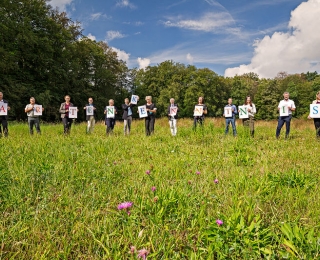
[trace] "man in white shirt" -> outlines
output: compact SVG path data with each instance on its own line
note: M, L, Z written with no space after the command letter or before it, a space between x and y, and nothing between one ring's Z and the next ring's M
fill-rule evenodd
M281 112L278 120L278 125L276 131L276 138L279 138L281 130L281 129L283 126L285 122L286 126L286 138L290 137L289 136L290 130L290 126L292 115L292 111L295 111L296 107L295 106L294 101L289 99L289 92L284 92L283 97L284 95L284 99L280 101L279 105L278 106L278 110L280 113L280 109L284 111L286 111L287 108L288 110L288 115L282 115L281 117Z
M35 115L34 112L35 112L35 108L36 102L35 104L35 99L36 98L32 97L30 99L30 104L26 105L25 109L25 113L26 111L28 117L28 121L29 131L32 136L33 134L33 127L34 125L38 134L41 134L40 125L39 115ZM45 108L42 108L42 112L44 109Z
M6 138L8 135L8 125L7 121L8 119L8 115L1 115L0 118L0 137L2 137L2 132L1 125L3 129L3 133ZM10 107L8 105L8 101L3 99L3 94L1 91L0 94L0 109L4 110L4 106L1 105L1 104L6 103L7 105L7 110L10 110Z

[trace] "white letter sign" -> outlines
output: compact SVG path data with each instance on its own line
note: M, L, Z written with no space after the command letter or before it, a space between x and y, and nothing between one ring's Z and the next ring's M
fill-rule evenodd
M42 105L34 105L34 115L37 116L42 116Z
M177 112L177 108L175 105L174 107L170 107L170 115L172 116L176 116Z
M115 110L114 106L107 106L106 109L107 118L115 118Z
M77 107L69 107L69 118L77 118Z
M313 118L320 118L320 104L310 104L310 117Z
M94 115L94 107L92 106L86 106L86 115L89 116Z
M229 118L232 117L232 107L225 107L224 110L224 114L225 118Z
M289 111L288 106L282 106L281 108L280 106L279 113L280 111L280 116L288 116L289 115Z
M194 116L202 116L203 114L203 106L200 106L196 105L194 109Z
M137 104L139 97L136 95L132 95L131 98L131 104Z
M148 115L145 104L144 106L140 106L138 107L139 117L142 118L149 116Z
M244 119L249 118L248 107L246 106L241 106L237 107L239 108L239 117L240 119Z
M0 116L6 115L5 116L7 115L7 105L9 104L1 102L0 103Z

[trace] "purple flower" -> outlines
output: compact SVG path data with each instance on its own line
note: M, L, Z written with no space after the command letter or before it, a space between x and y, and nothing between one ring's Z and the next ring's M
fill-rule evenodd
M221 226L223 223L223 221L219 219L217 219L216 222L218 226Z
M146 173L148 175L150 175L150 170L147 170Z
M154 186L150 189L154 192L156 189L156 187Z
M216 184L218 184L219 180L218 182L218 179L215 179L214 182Z
M147 250L143 248L144 249L142 249L138 251L138 258L143 258L141 259L146 260L146 258L149 252L147 251L149 250Z
M136 250L135 246L131 246L130 249L130 253L133 254L134 254L134 253Z
M133 204L133 202L122 202L124 203L120 203L117 208L119 209L117 210L127 209L131 208Z
M198 170L196 173L197 175L201 174Z

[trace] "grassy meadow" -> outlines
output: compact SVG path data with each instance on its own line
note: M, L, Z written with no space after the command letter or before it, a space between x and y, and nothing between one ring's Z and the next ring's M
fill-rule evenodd
M276 121L256 121L255 139L250 138L239 120L237 125L238 137L234 139L231 128L228 136L224 136L224 120L207 118L203 129L192 130L192 119L182 119L178 121L178 135L172 138L167 119L156 119L155 134L149 138L144 135L144 121L133 121L131 136L123 136L123 122L117 122L113 135L106 137L104 123L98 123L93 134L85 134L86 124L73 124L70 136L64 138L62 124L41 124L42 135L29 136L27 124L9 122L9 137L0 139L0 259L136 259L147 255L148 259L320 259L320 220L319 163L320 147L315 135L313 121L293 120L291 126L291 138L284 140L285 125L278 141L275 137ZM133 202L131 209L117 209L121 202Z

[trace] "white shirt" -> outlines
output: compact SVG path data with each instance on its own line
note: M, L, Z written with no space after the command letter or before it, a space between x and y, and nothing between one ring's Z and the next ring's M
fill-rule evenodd
M249 103L249 105L243 105L246 106L249 110L250 108L250 112L248 111L249 116L255 117L254 116L254 115L256 112L256 108L254 104L252 102L252 107Z
M287 101L285 100L281 100L278 106L279 109L284 106L288 106L287 107L295 109L296 108L293 100L288 99ZM289 109L288 112L288 114L292 114L292 110Z
M27 116L30 117L40 117L38 115L34 115L34 109L35 109L34 107L31 111L27 112ZM26 110L31 108L32 106L33 105L30 104L26 105L26 109L25 107ZM35 103L34 105L36 105Z

